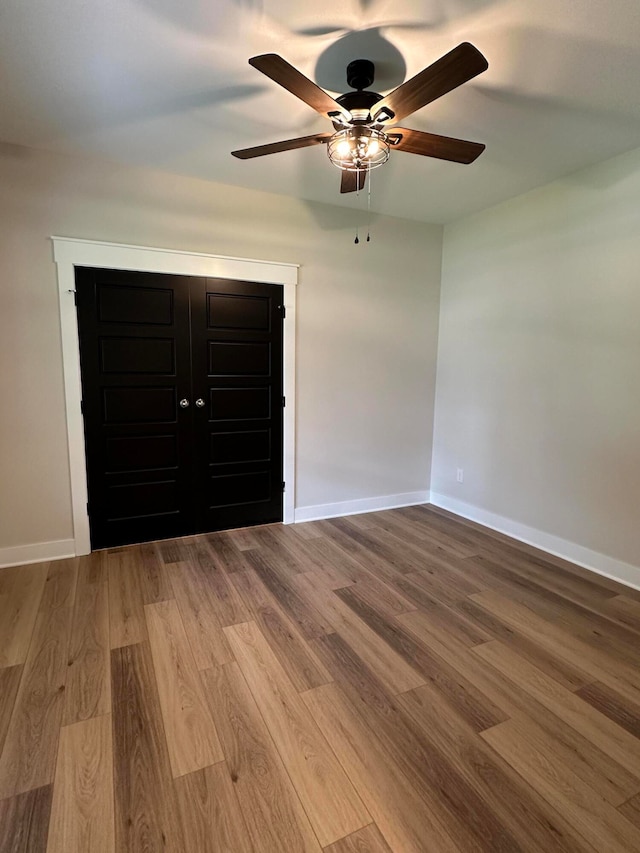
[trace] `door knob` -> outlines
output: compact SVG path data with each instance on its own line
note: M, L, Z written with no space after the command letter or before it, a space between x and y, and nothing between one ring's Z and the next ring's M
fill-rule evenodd
M203 398L198 398L195 402L196 407L201 408L205 407L205 402Z
M181 408L185 409L189 407L189 400L186 398L184 398L180 400L179 405Z

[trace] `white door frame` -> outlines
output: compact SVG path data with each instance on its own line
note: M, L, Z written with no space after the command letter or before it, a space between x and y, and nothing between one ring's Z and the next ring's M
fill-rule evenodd
M284 285L285 315L283 343L284 351L283 392L285 396L283 448L283 478L286 483L283 512L284 523L292 523L294 519L295 495L295 391L296 287L298 279L298 265L120 244L52 236L54 259L57 265L70 476L75 550L76 555L89 554L91 549L87 501L88 497L83 419L81 408L81 383L78 326L75 305L75 267L80 266L232 279Z

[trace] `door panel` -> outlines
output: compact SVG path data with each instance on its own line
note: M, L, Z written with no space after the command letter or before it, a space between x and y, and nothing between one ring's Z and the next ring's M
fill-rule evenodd
M111 285L108 280L98 285L96 296L98 321L102 323L116 323L128 326L135 325L156 325L172 326L175 320L173 291L165 288L155 288L142 285L137 287L133 281L127 286L124 282L120 271L111 271L109 274L111 282L115 282L117 277L121 283ZM133 273L132 276L144 276L145 274Z
M121 338L101 338L100 343L100 356L101 370L103 374L114 373L130 373L175 375L175 349L173 340L169 338Z
M209 387L210 421L222 422L226 420L262 420L271 418L271 396L269 388L233 388Z
M212 433L210 437L211 441L210 448L210 464L224 464L230 462L239 462L243 461L256 462L267 462L271 457L271 429L231 432Z
M270 325L269 303L259 296L239 295L232 295L209 292L207 296L207 328L249 329L269 331Z
M148 482L125 483L119 484L111 483L107 488L106 504L107 520L113 522L143 518L160 515L164 516L173 515L179 512L179 496L176 479L169 480L152 480Z
M119 423L126 424L158 422L175 422L177 413L175 387L160 388L135 386L130 388L104 388L102 393L103 403L102 410L104 424Z
M92 547L96 548L252 524L282 520L282 286L211 279L79 268L76 272ZM190 401L186 408L180 407L180 400Z
M270 347L268 343L248 343L237 341L227 341L211 340L209 344L209 375L231 376L252 375L268 376L270 372Z
M109 473L121 471L151 470L166 467L177 467L179 458L176 437L175 433L166 435L106 437L106 447L105 470Z
M223 509L227 507L247 506L255 512L251 505L267 503L271 499L271 476L268 470L241 473L220 475L213 473L210 477L208 497L209 509Z
M182 410L177 403L191 392L189 301L190 278L139 273L78 268L76 278L89 494L89 508L92 548L96 548L186 534L192 530L193 502L191 487L191 409Z

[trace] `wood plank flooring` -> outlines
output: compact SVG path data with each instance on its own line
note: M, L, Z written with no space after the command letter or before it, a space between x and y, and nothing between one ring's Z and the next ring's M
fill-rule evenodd
M0 570L0 850L4 853L352 853L554 853L640 852L640 593L432 507L422 506L290 526L272 525L98 552L88 557Z

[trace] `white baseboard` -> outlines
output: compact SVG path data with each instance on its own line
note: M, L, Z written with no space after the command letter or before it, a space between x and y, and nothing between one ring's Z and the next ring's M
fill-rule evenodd
M431 492L431 504L514 538L553 555L567 560L587 569L633 588L640 590L640 567L613 558L553 535L456 499Z
M420 491L353 500L320 505L297 507L294 512L294 522L300 522L311 521L383 510L428 503L430 495L428 490Z
M75 540L67 539L12 547L0 548L0 568L34 563L71 557L75 556Z

